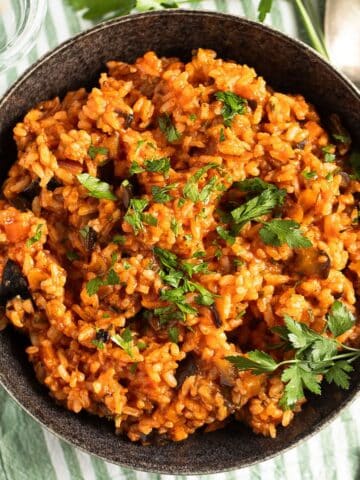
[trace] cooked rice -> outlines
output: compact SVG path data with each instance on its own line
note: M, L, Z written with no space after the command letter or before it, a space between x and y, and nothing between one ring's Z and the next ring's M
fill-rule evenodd
M68 93L64 98L45 101L29 112L13 130L19 153L3 187L4 195L0 212L1 271L9 257L20 265L33 299L13 298L6 303L6 318L30 337L27 353L40 382L46 385L54 399L76 413L82 410L114 420L117 432L126 434L132 441L149 442L155 434L178 442L205 425L209 431L222 426L231 414L250 425L255 432L274 437L278 425L288 426L295 414L278 406L284 387L279 375L268 376L236 371L223 357L257 348L264 350L275 340L269 329L282 323L285 313L321 332L326 314L335 299L340 299L351 311L355 311L355 294L360 292L360 232L356 222L360 183L353 179L343 186L349 147L337 146L337 162L324 163L322 148L332 143L315 110L302 96L274 92L252 68L216 58L215 52L199 49L187 65L175 58L160 58L150 51L132 65L115 61L108 62L108 72L100 75L99 87ZM234 182L257 176L288 191L281 217L296 220L317 251L326 253L332 264L327 277L295 273L291 267L296 252L286 244L279 247L263 244L259 235L259 222L246 223L232 246L219 237L215 230L220 221L217 209L223 192L213 191L208 202L179 201L187 179L209 162L222 167L209 169L199 180L200 191L214 176L228 190ZM193 293L186 299L198 309L198 315L186 314L186 321L161 325L156 317L143 312L168 305L159 298L164 285L153 250L155 246L175 252L181 259L191 259L196 252L204 250L210 273L195 274L195 280L216 295L215 304L221 325L214 324L213 311L207 306L196 306ZM129 177L129 169L134 160L142 167L147 158L171 158L169 177L146 171L137 175L136 195L149 201L147 212L157 218L157 225L145 225L137 234L123 218L126 210L120 201L93 198L75 177L82 171L96 177L104 174L104 161L114 167L111 182L118 197L123 195L122 181ZM221 102L213 96L217 91L231 91L248 100L247 113L236 115L230 127L224 127ZM93 343L99 329L121 335L128 326L133 334L132 356L111 340L99 348ZM120 280L118 285L101 286L96 294L89 295L85 285L93 278L105 275L112 267ZM168 113L181 138L169 143L156 122L162 113ZM26 188L37 180L40 187L31 201L31 210L23 211L13 206ZM152 187L175 183L169 202L153 202ZM89 225L98 235L92 252L87 250L79 230ZM176 325L180 332L178 345L168 338L168 327ZM178 367L186 362L190 372L180 383ZM360 337L356 326L342 337L343 341ZM102 147L106 153L88 154L91 146ZM124 245L111 241L116 234L125 236ZM305 179L302 171L316 172L316 178ZM174 219L179 223L178 236L171 227ZM30 241L40 231L39 239L31 244ZM76 258L68 259L69 252L76 252ZM55 188L46 188L56 178ZM147 345L145 349L138 348L139 341Z

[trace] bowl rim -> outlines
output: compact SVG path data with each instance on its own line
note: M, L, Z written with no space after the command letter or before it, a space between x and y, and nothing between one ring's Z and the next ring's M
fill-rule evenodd
M23 72L13 85L9 87L0 99L0 110L11 97L18 87L24 82L44 63L80 40L117 24L123 24L151 16L186 15L204 17L215 17L219 19L231 19L256 30L264 32L278 38L285 44L293 44L315 56L320 63L343 83L360 101L360 90L345 75L340 72L310 46L298 39L289 36L267 25L237 15L207 10L182 9L170 10L166 9L155 11L131 14L102 22L68 39L43 55ZM83 452L92 455L107 462L124 468L151 473L173 475L200 475L221 473L246 468L274 458L298 446L312 437L339 416L343 409L360 397L360 381L355 387L353 391L332 410L309 429L307 433L293 438L285 448L280 448L271 453L266 454L259 460L247 460L240 463L232 462L228 467L219 469L210 465L200 470L196 470L186 467L181 467L175 472L166 467L162 468L150 466L143 470L143 465L135 466L131 463L127 463L125 458L122 462L110 460L104 455L92 449L77 444L71 437L58 432L39 418L29 405L20 401L9 385L6 379L0 371L0 384L17 405L44 428L55 436Z

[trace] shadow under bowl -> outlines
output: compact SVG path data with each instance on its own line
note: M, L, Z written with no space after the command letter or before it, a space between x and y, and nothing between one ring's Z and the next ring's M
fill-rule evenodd
M233 16L209 12L177 10L134 15L105 23L72 39L51 52L28 70L0 101L0 136L1 180L5 179L7 170L17 157L11 130L17 121L38 102L83 86L90 87L96 84L99 73L105 70L105 61L116 58L130 63L150 49L159 55L178 56L185 60L190 58L192 50L200 47L214 49L220 57L248 64L266 79L267 83L282 92L301 93L314 104L323 116L336 111L358 144L360 139L360 96L355 87L307 46L260 24ZM343 407L353 399L360 388L360 374L359 367L353 374L350 388L347 392L326 384L321 397L311 397L287 429L280 428L276 440L256 435L241 423L233 423L221 430L206 434L199 432L182 442L156 446L142 446L115 435L113 423L85 414L74 414L56 405L47 392L37 381L24 352L26 339L9 327L0 334L0 381L13 398L33 417L68 442L108 461L130 468L153 472L177 474L213 473L243 467L262 461L288 449L315 432L338 414Z

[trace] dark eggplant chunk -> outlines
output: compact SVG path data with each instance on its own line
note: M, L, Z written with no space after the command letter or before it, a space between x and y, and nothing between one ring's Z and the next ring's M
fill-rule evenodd
M97 176L100 180L110 184L112 184L114 181L115 174L114 169L114 161L110 160L98 166L97 175Z
M345 172L341 171L343 172L340 172L341 179L339 187L340 192L342 193L346 191L350 185L351 181L350 175Z
M132 114L127 114L124 116L125 120L125 128L129 128L134 119L134 115Z
M161 434L158 432L153 430L150 434L146 435L141 433L140 440L143 445L148 445L161 446L165 444L169 441L169 436L165 433Z
M212 305L209 307L212 313L212 315L213 321L216 327L219 328L222 326L222 322L221 320L218 312L215 305Z
M110 335L108 331L103 329L99 329L96 333L96 337L95 337L97 341L105 343L110 339Z
M191 376L196 374L198 370L196 356L191 352L180 362L176 371L175 377L177 381L177 385L176 389L180 389L187 377Z
M97 241L98 235L96 231L91 227L88 226L82 229L81 228L80 234L84 245L86 250L88 251L92 251Z
M119 188L117 193L124 208L127 210L129 206L131 200L133 196L133 189L132 185L128 182L123 182L123 183Z
M331 266L331 262L329 257L325 251L315 248L300 249L295 255L294 259L290 267L295 273L306 276L314 276L318 277L322 279L327 279L330 271Z
M22 299L26 299L31 298L27 282L22 273L17 263L12 260L8 259L6 263L3 271L2 280L0 286L0 304L4 306L7 301L19 295Z
M55 178L57 177L52 177L48 183L46 187L49 191L54 191L55 189L60 187L64 185L60 182L60 181Z
M11 205L18 210L24 212L30 209L31 209L31 202L30 202L24 198L20 195L10 200L9 201L10 205Z
M35 197L39 195L41 190L39 183L39 179L33 181L22 191L20 195L27 200L32 201Z

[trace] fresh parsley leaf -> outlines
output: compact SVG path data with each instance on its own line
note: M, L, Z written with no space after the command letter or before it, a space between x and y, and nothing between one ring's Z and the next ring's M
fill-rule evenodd
M103 199L116 200L117 198L112 192L109 184L101 181L101 180L86 173L76 175L78 180L88 191L91 196L99 199Z
M246 192L259 193L259 194L268 189L273 190L278 190L276 185L269 183L263 180L259 177L255 177L236 182L234 182L232 186L242 191Z
M231 216L238 225L241 229L243 225L250 221L258 218L269 213L274 208L279 205L282 205L286 194L286 191L282 189L266 189L259 195L249 200L237 208L231 211Z
M280 246L286 243L292 248L306 248L312 246L312 242L307 238L303 236L300 230L300 226L297 222L290 220L274 219L268 222L265 222L259 232L261 238L265 244L269 245Z
M328 383L334 383L341 388L346 390L349 389L350 383L350 377L348 373L354 370L354 369L350 364L345 361L339 361L334 363L325 374L325 378Z
M317 173L314 171L307 170L303 170L302 173L303 177L308 180L312 179L317 178Z
M103 350L105 346L104 342L100 341L102 340L93 339L91 343L95 346L100 350Z
M180 139L181 135L173 124L170 117L167 113L163 113L158 119L158 124L160 129L165 135L168 141L168 142L172 143Z
M157 173L161 173L165 176L167 176L169 172L170 166L170 159L167 157L163 157L158 159L146 160L144 164L146 169L148 172Z
M296 403L304 397L304 388L306 388L312 392L319 395L321 395L320 380L315 374L299 365L293 365L285 369L281 377L282 381L286 383L283 395L278 404L285 409L288 409L294 407Z
M95 277L86 283L86 289L88 296L91 296L97 293L100 287L104 285L104 280L99 277Z
M203 251L198 251L193 254L193 258L202 258L206 256L206 253Z
M221 128L220 131L219 138L219 142L224 142L226 139L224 131L224 128Z
M30 238L26 241L26 246L29 247L33 245L34 243L38 242L41 238L43 224L38 224L36 228L34 236Z
M332 135L333 137L337 142L338 143L347 145L351 143L351 139L349 135L345 133L342 134L338 133L333 133Z
M148 348L148 344L145 342L140 340L137 344L137 349L138 347L139 351L141 351L146 350L144 349Z
M230 231L221 226L217 226L216 229L217 232L221 238L225 240L228 244L233 245L235 242L236 238L230 232Z
M169 327L168 332L169 338L172 342L177 344L179 341L179 331L177 327L175 326L171 327Z
M274 0L261 0L258 7L258 20L263 23L267 15L270 11L272 7L273 1Z
M336 160L336 156L334 152L335 146L330 144L322 148L322 152L324 153L324 161L327 163L331 163L335 161Z
M120 280L116 272L112 269L110 269L107 276L105 285L109 285L111 286L120 284Z
M196 114L191 114L190 113L189 118L192 122L195 122L197 118Z
M127 327L122 333L121 335L117 334L111 336L111 340L117 345L121 347L132 359L133 355L132 351L133 347L132 334L130 329Z
M247 353L247 357L238 355L234 356L230 356L224 357L233 364L241 371L252 370L254 374L260 374L265 373L272 372L277 369L277 364L275 360L269 355L264 352L258 350L254 350Z
M135 162L132 162L130 166L129 173L131 175L142 173L145 171L144 168L139 165L138 162L134 161Z
M178 236L179 232L179 228L180 228L179 224L176 219L172 218L171 221L170 227L173 232L176 238Z
M217 179L216 177L213 177L208 184L204 188L200 193L199 190L198 183L201 178L208 170L218 168L218 165L215 163L210 163L201 168L190 177L186 183L183 189L183 194L185 198L193 201L194 203L200 201L207 203L210 193L214 190Z
M120 3L119 0L104 0L100 2L97 0L67 0L74 10L84 10L83 17L88 20L100 20L110 15L112 17L126 15L130 13L132 9L136 7L136 0L122 0Z
M97 147L93 145L91 145L88 150L88 154L91 159L94 160L97 154L106 155L108 155L109 151L108 148L104 147Z
M167 250L163 249L159 247L154 247L153 251L156 256L159 260L163 266L171 270L172 269L176 269L178 265L178 257L173 253Z
M176 188L178 184L177 183L173 183L163 187L155 186L152 187L152 192L153 198L156 203L165 203L173 199L173 198L169 193L172 189Z
M151 214L147 213L143 213L142 212L141 217L142 222L151 226L157 226L158 222L156 217Z
M327 324L332 334L336 337L341 335L353 327L355 323L355 317L345 305L341 301L336 300L332 305L329 313L327 317Z
M220 91L215 94L216 99L224 103L223 104L221 113L223 117L225 126L228 127L230 126L233 119L237 114L242 114L246 113L247 109L247 100L230 91Z
M288 332L287 336L289 340L295 349L300 349L305 347L315 341L317 337L316 332L312 331L308 326L300 322L294 321L290 316L286 315L284 317L284 322L286 326Z
M124 235L116 234L115 234L112 239L112 242L116 244L123 245L124 245L126 241L126 237Z
M131 199L128 210L123 219L132 227L135 234L137 234L143 229L142 218L142 214L143 210L147 207L148 203L147 199Z

